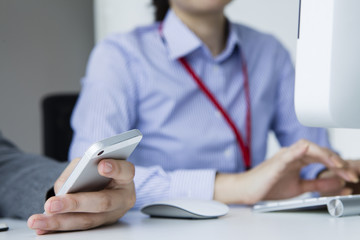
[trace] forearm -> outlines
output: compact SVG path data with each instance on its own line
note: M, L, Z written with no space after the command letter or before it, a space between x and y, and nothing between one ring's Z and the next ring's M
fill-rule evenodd
M237 180L239 178L238 174L227 174L217 173L215 180L214 193L214 200L229 204L233 204L240 203L241 201L237 196L237 191L236 187L234 187L238 185Z
M45 201L45 196L47 192L53 185L55 181L65 167L67 163L59 163L47 158L39 156L28 154L13 150L14 151L7 152L5 161L4 158L3 152L0 153L2 157L1 163L0 186L0 217L10 217L26 219L32 214L36 213L43 212L43 205Z
M257 181L257 169L242 173L232 174L218 173L216 176L214 190L214 200L222 202L226 204L244 204L249 205L254 204L258 201L260 201L263 195L261 192L265 193L267 191L263 189L265 185L259 185L259 181ZM267 178L264 175L263 178ZM258 180L263 180L262 178Z
M137 200L134 208L139 208L145 204L157 201L169 199L194 198L199 199L213 199L215 175L216 171L211 169L193 170L180 170L169 172L165 172L162 168L157 166L153 167L141 167L137 166L134 180L137 194Z

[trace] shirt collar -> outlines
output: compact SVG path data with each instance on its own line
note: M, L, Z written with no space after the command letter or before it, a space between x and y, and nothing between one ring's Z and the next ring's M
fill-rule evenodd
M178 18L174 12L170 9L167 14L164 20L162 28L163 35L169 50L169 54L170 58L174 60L187 55L199 48L204 47L207 51L209 55L211 55L208 49L196 35ZM240 39L236 31L235 27L233 23L229 22L229 37L228 37L225 50L219 55L215 59L215 61L222 61L231 55L237 45L240 45Z
M167 14L164 20L163 25L163 35L165 39L169 49L170 59L177 59L186 55L198 48L201 47L202 43L200 39L176 16L174 12L170 9Z
M217 56L216 56L214 60L217 62L219 62L223 61L227 58L235 51L236 47L240 47L241 41L241 39L236 30L235 24L232 23L228 21L229 27L229 34L227 40L225 49Z

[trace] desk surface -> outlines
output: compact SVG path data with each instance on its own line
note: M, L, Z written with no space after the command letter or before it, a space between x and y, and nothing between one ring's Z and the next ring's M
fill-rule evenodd
M41 240L56 239L76 240L83 239L89 240L110 239L119 239L123 240L132 239L173 239L189 240L192 239L204 239L209 240L214 239L218 240L223 239L267 239L286 240L298 240L314 239L316 238L330 240L334 239L338 240L343 239L360 239L360 216L356 216L340 218L333 218L325 211L290 212L264 213L253 213L250 208L242 207L231 207L229 214L218 219L202 220L184 220L170 219L150 218L137 211L131 211L125 215L119 223L109 226L91 230L74 232L60 233L41 236L37 236L34 231L27 228L25 221L14 220L10 219L0 219L0 222L6 222L10 229L8 232L0 232L0 240L16 240L37 239Z

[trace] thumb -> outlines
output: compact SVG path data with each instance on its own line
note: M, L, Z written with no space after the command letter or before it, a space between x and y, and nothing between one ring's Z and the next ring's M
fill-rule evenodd
M122 160L108 159L102 159L98 165L98 170L99 174L105 177L110 178L111 178L113 183L117 186L122 185L126 185L130 183L132 183L135 173L135 168L133 164L127 161Z

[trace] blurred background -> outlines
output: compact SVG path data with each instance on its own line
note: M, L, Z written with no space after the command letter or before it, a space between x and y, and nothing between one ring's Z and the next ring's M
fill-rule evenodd
M41 102L44 97L54 93L75 92L80 91L80 80L84 74L88 57L94 45L105 37L112 33L128 31L139 25L145 25L153 22L153 10L150 0L135 0L129 1L107 0L0 0L0 129L5 136L16 143L24 151L35 153L43 153L43 145L41 111ZM227 16L233 21L249 25L259 30L273 34L282 42L289 51L295 64L299 0L234 0L226 9ZM329 129L331 141L335 148L346 158L360 158L360 150L358 142L360 138L360 130L348 129ZM273 155L279 148L274 136L270 133L268 156Z

